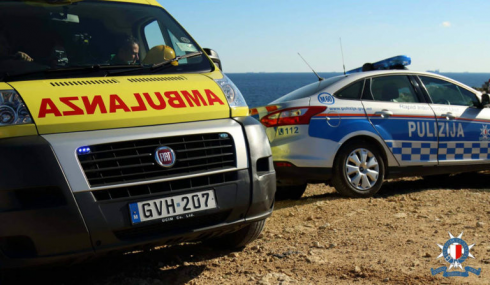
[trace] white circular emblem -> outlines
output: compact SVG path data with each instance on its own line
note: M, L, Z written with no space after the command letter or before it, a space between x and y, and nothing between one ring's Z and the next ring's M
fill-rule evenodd
M161 147L160 147L155 150L155 159L158 164L163 167L168 168L172 167L175 163L176 161L176 157L174 152L171 148L165 146Z
M334 104L335 102L335 98L330 94L325 92L318 94L318 101L323 104L330 105Z

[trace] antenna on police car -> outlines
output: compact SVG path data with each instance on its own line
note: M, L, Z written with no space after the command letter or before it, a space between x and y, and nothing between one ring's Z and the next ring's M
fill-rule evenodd
M346 75L345 66L344 60L343 49L342 44L341 37L339 37L341 51L342 59L343 67L344 75Z
M321 77L320 77L308 63L301 55L298 51L298 54L308 66L318 78L320 82L321 81L325 79Z

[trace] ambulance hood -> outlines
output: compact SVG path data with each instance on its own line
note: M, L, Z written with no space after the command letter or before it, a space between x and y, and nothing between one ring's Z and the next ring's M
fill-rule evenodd
M37 127L39 134L45 134L108 129L166 124L207 120L226 118L230 117L230 109L221 88L211 79L205 75L194 74L168 75L66 79L13 82L8 83L21 95Z

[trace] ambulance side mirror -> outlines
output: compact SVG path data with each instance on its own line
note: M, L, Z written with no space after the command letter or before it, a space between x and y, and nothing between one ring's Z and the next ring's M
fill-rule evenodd
M223 71L222 65L219 56L216 51L213 50L209 48L203 48L203 49L211 60L216 64L221 71Z
M481 101L482 99L482 108L486 108L490 107L490 98L489 94L485 93L486 94L482 94Z

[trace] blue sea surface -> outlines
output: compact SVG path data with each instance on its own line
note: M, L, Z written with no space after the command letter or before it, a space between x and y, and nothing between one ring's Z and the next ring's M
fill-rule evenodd
M228 73L227 76L235 83L242 93L250 107L263 106L278 98L303 86L318 81L317 77L312 73ZM472 87L481 87L483 83L490 79L490 73L441 73L439 74L448 77ZM334 76L341 75L341 73L319 73L320 77L327 78Z

